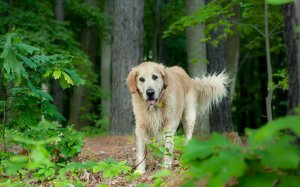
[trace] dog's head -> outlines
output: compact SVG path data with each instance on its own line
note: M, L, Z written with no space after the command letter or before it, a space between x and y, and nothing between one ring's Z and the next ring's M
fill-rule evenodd
M150 105L154 105L159 98L163 89L167 88L167 78L166 69L163 65L151 62L144 62L131 70L127 79L127 82L130 90L133 95L137 92L141 95L144 100Z

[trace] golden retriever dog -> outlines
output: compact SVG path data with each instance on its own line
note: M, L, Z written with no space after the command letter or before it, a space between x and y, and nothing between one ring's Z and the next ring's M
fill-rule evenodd
M136 159L138 166L137 171L141 173L145 172L146 163L144 158L145 144L153 137L159 140L163 137L166 151L163 166L168 169L172 164L173 142L173 137L181 121L182 121L186 137L186 142L191 139L196 119L198 113L202 114L209 110L212 104L217 104L227 95L227 91L226 87L228 82L228 77L224 72L217 75L212 75L200 78L190 78L186 72L181 68L177 66L171 67L166 67L163 65L152 62L145 62L132 69L128 76L127 81L132 97L132 102L136 123L135 131L137 148Z

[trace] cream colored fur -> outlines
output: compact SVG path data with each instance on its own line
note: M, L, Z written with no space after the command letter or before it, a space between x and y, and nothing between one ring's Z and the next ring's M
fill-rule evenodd
M144 159L145 145L152 136L160 140L160 134L164 135L165 148L172 154L174 146L173 141L173 137L181 120L183 123L187 141L191 139L196 119L197 113L203 114L210 109L213 104L218 104L227 94L226 88L228 81L228 76L223 72L218 75L212 75L200 78L190 78L184 70L178 66L168 67L152 62L144 62L131 70L127 79L128 86L132 94L132 102L136 123L136 127L135 131L136 135L137 153L137 158L136 162L140 164L137 169L140 172L144 172L146 164ZM154 96L156 100L155 104L147 102L147 90L152 88L155 92ZM171 166L172 162L172 156L165 154L164 159L164 167L167 168ZM155 80L154 74L157 78Z

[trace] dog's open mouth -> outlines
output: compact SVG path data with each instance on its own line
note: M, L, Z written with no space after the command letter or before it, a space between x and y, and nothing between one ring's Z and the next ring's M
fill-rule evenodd
M155 99L148 99L147 102L149 105L154 105L155 104L157 100Z

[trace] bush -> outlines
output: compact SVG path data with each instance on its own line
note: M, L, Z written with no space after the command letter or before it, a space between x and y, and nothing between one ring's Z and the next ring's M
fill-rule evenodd
M256 130L247 129L248 145L244 146L237 145L230 142L222 135L214 133L208 141L202 142L195 140L190 141L186 147L183 156L183 160L190 166L189 170L190 178L188 185L192 185L196 186L194 182L201 180L207 180L207 186L223 186L236 177L238 185L245 186L298 186L300 182L300 169L299 165L300 161L299 149L299 145L294 143L300 135L300 128L299 123L300 119L300 115L295 116L290 116L278 119Z
M60 54L48 55L44 55L41 50L33 46L23 43L16 33L8 33L4 42L3 49L0 55L0 82L1 86L0 99L0 109L2 140L2 144L4 151L0 152L1 165L0 170L2 172L1 177L0 185L20 185L14 181L29 180L26 185L40 181L49 180L53 178L57 171L56 162L65 162L79 153L83 143L82 139L76 131L71 127L64 128L57 122L66 120L57 110L56 106L52 104L52 97L41 88L41 84L47 82L47 79L52 78L59 80L61 87L65 89L73 85L83 84L84 82L71 67L72 57ZM7 143L9 143L11 152L7 151ZM33 177L34 179L28 180ZM9 180L5 179L9 177Z

